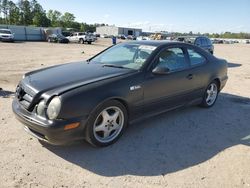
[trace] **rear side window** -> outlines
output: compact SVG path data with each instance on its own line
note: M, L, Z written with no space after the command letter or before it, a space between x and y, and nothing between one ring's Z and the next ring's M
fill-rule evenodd
M189 58L190 60L191 66L195 66L203 64L206 62L206 58L192 49L188 49Z
M185 59L183 51L181 48L169 48L162 51L159 56L158 63L159 66L163 66L169 68L171 72L172 72L185 69L188 68L188 64Z
M207 39L205 38L200 39L202 40L202 44L203 46L207 46L208 44L207 43Z

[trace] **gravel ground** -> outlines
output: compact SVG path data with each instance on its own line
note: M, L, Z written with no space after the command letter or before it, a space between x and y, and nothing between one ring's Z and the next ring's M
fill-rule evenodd
M220 95L216 104L213 108L207 109L196 107L191 107L170 112L129 126L123 137L112 146L104 148L94 148L86 143L77 143L67 146L55 146L43 145L31 136L24 132L22 124L15 119L11 109L11 104L15 88L23 73L48 66L85 59L95 54L110 45L111 40L102 40L92 45L68 44L54 44L34 42L14 43L0 43L0 96L0 187L70 187L193 187L250 187L250 89L250 45L237 44L231 45L215 45L215 55L226 59L230 62L228 71L229 81Z

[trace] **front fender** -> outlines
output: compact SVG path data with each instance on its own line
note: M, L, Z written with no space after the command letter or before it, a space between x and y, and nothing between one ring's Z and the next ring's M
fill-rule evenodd
M85 117L92 113L97 107L105 101L113 99L119 100L123 102L127 108L128 113L134 110L138 109L139 106L142 106L143 102L143 88L133 91L130 90L130 86L137 84L142 82L141 76L136 76L132 79L126 78L121 79L115 78L94 83L77 88L68 92L64 93L60 96L62 101L62 106L61 111L58 117L64 119L80 117Z

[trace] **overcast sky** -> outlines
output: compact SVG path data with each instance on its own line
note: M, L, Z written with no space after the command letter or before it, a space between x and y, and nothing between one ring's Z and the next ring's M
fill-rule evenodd
M163 30L167 31L186 32L192 31L195 32L216 32L218 33L227 31L234 32L250 32L250 0L210 0L206 1L198 0L180 0L176 1L172 0L128 0L124 1L106 0L44 0L38 0L45 10L54 9L64 12L70 12L74 14L77 21L89 23L106 23L111 25L115 24L116 26L133 27L141 28L145 31L159 31Z

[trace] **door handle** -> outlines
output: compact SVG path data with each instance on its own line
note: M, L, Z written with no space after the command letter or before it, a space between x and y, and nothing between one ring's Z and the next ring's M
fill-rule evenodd
M190 80L193 79L193 74L190 74L185 77Z

